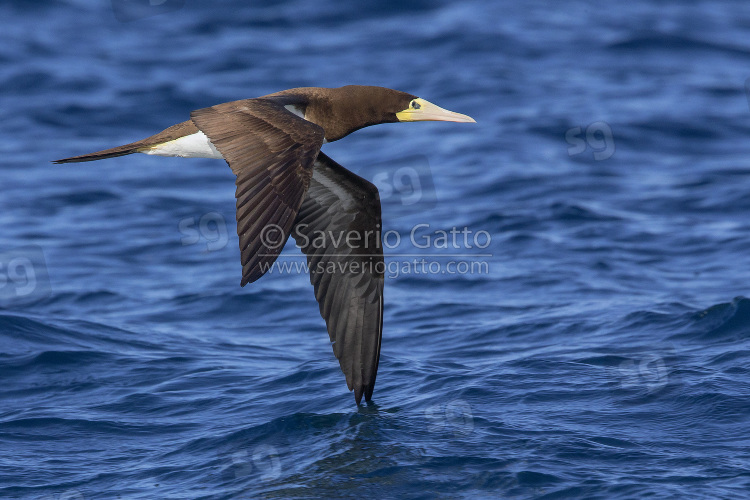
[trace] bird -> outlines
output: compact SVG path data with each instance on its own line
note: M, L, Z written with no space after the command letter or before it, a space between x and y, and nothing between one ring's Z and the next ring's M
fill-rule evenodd
M359 407L363 394L367 402L371 401L380 357L383 323L384 262L381 233L381 204L377 187L342 166L320 151L324 144L339 140L364 127L386 123L426 121L477 122L469 116L447 110L409 93L376 86L348 85L339 88L304 87L285 90L259 97L228 102L192 111L189 119L142 140L93 153L56 160L56 164L94 161L138 153L161 156L224 159L236 176L236 217L242 268L241 287L253 282L268 272L291 235L306 256L311 282L336 358Z

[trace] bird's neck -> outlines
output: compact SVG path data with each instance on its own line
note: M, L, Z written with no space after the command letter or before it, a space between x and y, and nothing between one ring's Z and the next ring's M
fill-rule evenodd
M265 96L279 99L290 112L320 126L324 129L326 142L332 142L340 139L359 129L384 122L379 116L371 115L368 109L363 109L353 112L351 104L344 99L338 98L334 93L335 89L307 87L288 90Z

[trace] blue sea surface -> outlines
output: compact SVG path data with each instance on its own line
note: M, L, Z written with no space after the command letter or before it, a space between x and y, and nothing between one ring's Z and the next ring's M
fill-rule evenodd
M750 108L750 3L737 1L480 1L370 0L361 2L141 0L9 0L0 11L0 498L49 500L310 498L727 499L750 498ZM292 265L243 288L234 216L234 175L223 161L134 155L93 163L54 165L50 161L132 142L189 118L190 110L301 86L337 87L348 84L378 85L403 90L476 119L477 124L436 123L390 124L367 128L322 149L327 155L381 187L388 268L382 353L373 402L358 407L346 387L306 274L292 267L305 261L291 242L278 262Z

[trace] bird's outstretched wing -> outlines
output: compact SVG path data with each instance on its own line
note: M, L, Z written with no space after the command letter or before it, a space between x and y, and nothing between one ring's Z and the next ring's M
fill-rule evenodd
M346 377L348 388L354 390L356 402L360 403L363 393L367 402L371 399L379 361L383 320L384 262L381 239L381 209L378 191L375 186L339 165L321 152L317 158L307 194L297 216L292 233L298 245L306 255L310 271L310 278L321 313L326 322L334 352Z
M280 103L270 99L257 98L226 103L193 111L190 118L220 152L236 175L236 214L242 265L242 286L260 278L274 262L289 236L296 215L302 203L312 175L313 166L324 139L324 129L290 112Z

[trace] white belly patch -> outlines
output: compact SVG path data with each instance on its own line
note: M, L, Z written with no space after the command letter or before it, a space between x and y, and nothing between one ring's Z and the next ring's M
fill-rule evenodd
M224 158L204 133L199 131L199 132L171 141L157 145L143 151L142 152L149 155L170 156L193 158L205 158L222 159Z

